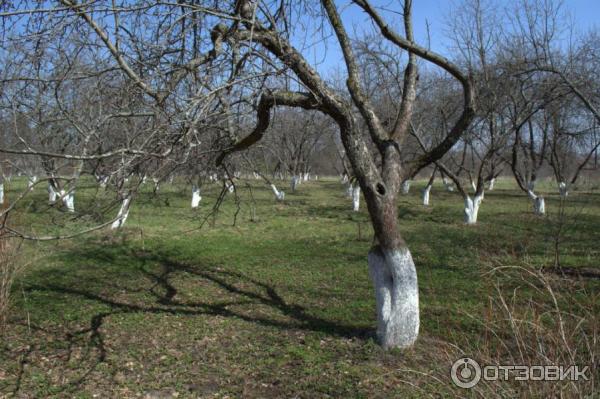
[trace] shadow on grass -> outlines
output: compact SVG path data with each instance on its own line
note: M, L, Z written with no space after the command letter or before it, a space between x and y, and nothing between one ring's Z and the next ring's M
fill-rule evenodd
M287 301L279 294L274 286L236 271L228 270L219 267L185 263L173 259L170 254L113 247L104 251L100 248L89 248L85 253L77 252L70 255L80 264L85 262L94 266L82 269L75 276L70 273L46 273L45 277L33 276L28 280L36 282L25 285L25 291L57 294L77 307L83 301L95 304L90 315L84 314L89 326L64 333L60 333L39 327L35 327L42 334L64 340L71 351L77 340L84 339L90 360L81 369L82 375L59 387L55 387L54 392L69 392L81 385L107 358L104 336L109 333L103 325L107 318L115 315L140 314L222 317L240 320L258 325L291 331L300 330L316 332L339 337L366 340L373 338L375 332L368 328L340 323L311 315L305 306ZM200 301L178 299L181 287L172 281L177 277L186 276L186 280L199 285L207 283L221 293L214 300ZM253 310L256 305L270 307L274 317ZM15 396L19 393L23 372L21 371L13 392ZM113 273L116 269L129 264L126 274ZM282 320L276 315L285 315L287 320ZM109 270L102 270L105 264Z

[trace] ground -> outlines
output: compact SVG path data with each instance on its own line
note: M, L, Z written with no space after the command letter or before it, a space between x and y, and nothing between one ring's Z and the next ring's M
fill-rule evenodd
M200 210L190 210L191 190L183 181L164 185L156 197L148 184L133 204L126 228L118 232L103 230L67 240L24 244L21 255L26 268L13 287L14 305L0 343L0 397L154 398L189 397L299 398L489 397L574 396L594 393L591 382L526 384L481 382L475 389L465 390L452 385L449 369L463 354L483 362L570 363L597 364L600 300L600 279L573 275L574 270L599 270L600 195L593 186L570 194L563 207L551 184L546 184L548 217L533 216L530 203L509 179L502 180L485 197L476 227L462 224L462 199L436 184L431 192L431 207L420 205L420 190L426 182L413 183L410 193L399 201L401 228L418 268L421 306L421 335L413 349L384 351L376 344L374 296L365 259L373 240L367 212L352 213L350 200L338 179L303 183L296 193L286 192L285 203L276 203L269 187L257 181L237 184L238 201L229 193L217 214L210 215L220 189L216 184L203 188ZM45 187L37 185L33 197L20 204L22 228L36 234L74 231L115 216L119 206L108 207L108 198L90 184L77 190L76 207L95 210L92 216L69 215L46 207ZM24 182L14 181L8 191L9 198ZM598 393L598 369L591 369ZM555 268L557 255L564 272Z

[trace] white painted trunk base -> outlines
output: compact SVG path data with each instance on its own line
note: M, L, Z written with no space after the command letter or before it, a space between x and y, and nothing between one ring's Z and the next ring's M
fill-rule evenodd
M559 193L562 198L566 198L568 195L568 188L565 182L560 182L559 187Z
M359 211L360 203L360 195L361 191L359 185L356 185L356 187L354 187L352 191L353 211L357 212Z
M353 186L350 182L347 186L346 191L346 193L345 193L347 197L352 198L353 192Z
M410 181L408 180L404 180L406 181L402 182L401 189L402 194L406 195L409 193L410 187Z
M423 195L423 205L425 206L429 206L430 204L430 191L432 187L433 186L429 185L424 188L422 193Z
M101 188L106 188L109 180L109 176L102 176L100 180L100 184Z
M31 189L38 180L38 178L37 176L33 176L28 179L28 189Z
M410 251L406 248L394 250L386 250L374 249L369 252L368 261L370 275L375 287L378 326L377 333L380 343L385 348L406 348L412 346L418 337L419 327L419 306L417 276L415 266Z
M62 199L63 205L67 208L68 212L75 212L74 201L74 192L70 191L71 192L67 193L63 190L61 190L60 193L60 198Z
M464 222L469 225L477 224L477 220L479 208L483 199L483 196L476 196L472 199L469 197L465 198L464 218Z
M192 196L191 207L193 208L197 208L199 205L202 198L200 195L200 188L197 186L193 185L192 188Z
M529 190L528 193L529 198L532 200L534 214L539 215L544 215L545 213L545 201L543 197L541 196L536 195L532 190Z
M58 193L57 193L52 185L53 184L48 183L48 188L47 188L49 197L48 201L50 206L55 204L58 197Z
M4 184L2 183L0 183L0 204L4 204Z
M299 177L295 176L294 175L291 179L291 185L290 185L292 192L296 192L295 191L299 183Z
M130 199L129 197L124 199L118 213L117 218L111 225L111 229L117 229L122 227L125 223L127 219L129 213L130 203Z
M445 177L444 176L442 180L445 187L446 191L451 192L455 191L454 190L454 187L451 181L450 181Z
M495 181L497 179L493 178L489 181L489 185L488 190L491 191L494 189Z
M285 198L285 194L283 191L279 191L275 185L273 184L271 184L271 188L275 196L276 200L281 201L283 201Z

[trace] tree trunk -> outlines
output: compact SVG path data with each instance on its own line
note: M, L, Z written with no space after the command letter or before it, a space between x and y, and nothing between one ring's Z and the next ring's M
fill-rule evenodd
M285 197L285 193L283 191L279 191L274 184L270 184L271 188L275 196L276 200L281 201L283 201Z
M298 176L294 175L291 180L291 191L294 192L296 191L297 186L299 182L299 180Z
M472 200L468 195L464 199L465 204L464 213L464 222L469 225L473 225L477 223L478 212L481 203L483 199L483 195L476 195Z
M361 191L359 185L356 185L356 187L354 187L352 191L353 211L357 212L359 211L360 203L360 195Z
M31 189L37 181L39 177L35 176L35 175L29 178L28 179L28 189Z
M564 182L560 182L559 185L559 193L562 198L566 198L568 195L568 187L566 183Z
M450 181L444 176L442 179L443 183L445 187L446 191L451 192L452 192L454 191L454 187L451 181Z
M117 218L111 225L111 229L117 229L122 227L125 223L129 213L130 203L130 197L126 197L123 201L120 208L118 213Z
M409 193L410 187L410 181L408 180L404 180L406 181L403 181L401 186L402 194L406 195Z
M200 189L196 184L192 185L192 196L191 207L194 209L198 207L202 197L200 195Z
M532 200L533 206L534 214L539 215L544 215L545 213L545 202L544 197L536 195L531 189L529 190L528 191L528 195L531 200Z
M51 182L48 182L48 187L47 187L49 198L48 202L50 206L51 205L54 205L56 202L58 195L54 188L54 187Z
M353 193L353 185L350 183L347 184L346 192L346 196L350 198L352 197Z
M494 189L495 180L497 179L493 178L489 181L489 186L488 190L491 191Z
M74 193L73 191L65 192L65 190L61 190L60 193L60 197L62 198L63 204L67 209L71 213L75 212L74 203Z
M429 206L430 202L430 191L432 187L432 185L427 185L423 190L422 195L423 193L423 205L425 206Z
M412 346L418 337L419 327L419 310L418 289L416 269L410 252L407 247L392 249L383 249L375 247L369 252L368 259L369 271L375 287L378 326L377 333L380 343L385 348L406 348Z
M4 204L4 184L2 183L0 183L0 205Z

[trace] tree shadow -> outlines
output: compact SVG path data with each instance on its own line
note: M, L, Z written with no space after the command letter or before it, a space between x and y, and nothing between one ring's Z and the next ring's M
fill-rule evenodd
M211 266L179 262L168 254L146 251L132 251L129 255L131 260L138 263L134 268L137 276L142 275L149 282L140 287L135 279L118 282L108 274L103 279L93 276L88 280L79 275L76 282L70 279L46 280L42 283L27 284L24 290L58 294L65 297L89 301L109 308L91 316L87 327L61 334L54 331L39 329L66 342L68 347L67 363L70 358L71 349L81 337L86 337L86 348L85 359L94 359L81 369L81 374L75 379L56 388L55 392L67 392L81 385L106 359L104 322L111 316L142 313L187 316L211 316L235 319L285 331L309 331L350 339L367 340L374 337L374 331L363 326L350 325L312 315L307 307L285 300L273 285L239 272ZM219 289L223 294L223 301L199 301L179 299L180 289L172 280L183 275L191 277L201 284L208 283ZM126 261L127 257L110 256L97 249L83 254L76 254L79 261L87 261L95 266L89 271L99 270L96 261L101 264L109 260ZM267 306L274 311L273 315L252 311L255 305ZM13 395L18 395L24 373L20 373ZM112 289L120 293L119 298L105 293ZM286 316L285 320L278 319L277 314ZM145 299L139 302L140 294ZM120 299L124 296L137 296Z

